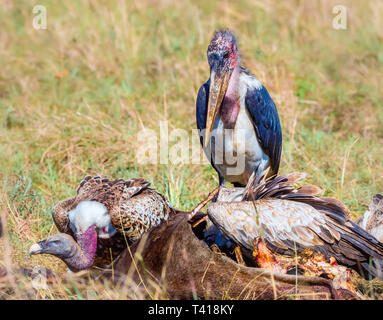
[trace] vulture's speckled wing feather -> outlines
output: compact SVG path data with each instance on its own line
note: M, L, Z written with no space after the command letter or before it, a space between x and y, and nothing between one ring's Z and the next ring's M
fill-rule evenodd
M112 207L115 203L115 199L118 199L123 193L127 196L131 197L142 190L148 188L150 185L150 183L141 178L128 180L120 179L112 181L105 177L95 176L97 177L86 176L80 184L77 190L77 198L83 200L87 200L91 197L95 198L95 200L103 203L108 207Z
M96 201L105 205L111 217L111 222L118 231L128 228L130 233L141 232L144 228L148 228L157 222L161 219L167 219L171 210L170 205L164 197L149 187L150 183L141 178L126 180L120 179L112 181L104 177L96 176L97 177L86 176L78 187L76 196L58 203L53 209L52 214L55 223L60 232L71 233L69 226L68 212L76 207L82 201Z
M374 195L372 200L369 206L369 213L366 218L364 222L365 222L365 229L370 232L374 229L377 229L373 231L378 231L378 229L380 229L383 224L383 196L379 194L375 194L377 195ZM381 230L380 232L377 233L381 233Z
M358 218L355 222L356 223L369 233L376 237L379 241L383 243L383 196L379 194L375 194L369 206L369 210L366 211L363 216Z
M174 211L171 206L171 205L163 195L149 188L137 194L133 197L130 195L128 190L122 194L119 204L114 206L110 209L111 221L115 229L121 232L124 232L129 239L134 240L138 239L142 234L151 228L158 225L163 221L167 220Z

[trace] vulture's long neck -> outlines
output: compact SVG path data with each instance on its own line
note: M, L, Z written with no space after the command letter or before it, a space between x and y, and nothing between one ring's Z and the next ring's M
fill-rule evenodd
M76 272L90 268L94 264L95 256L97 248L97 233L94 226L91 226L84 234L80 233L76 234L77 243L73 238L72 250L70 255L65 257L60 257L67 265L70 270Z

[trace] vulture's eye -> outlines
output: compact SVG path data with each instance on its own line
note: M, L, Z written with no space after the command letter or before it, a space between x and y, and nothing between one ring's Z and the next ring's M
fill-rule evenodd
M226 52L223 57L225 59L227 59L229 57L229 53L227 52Z

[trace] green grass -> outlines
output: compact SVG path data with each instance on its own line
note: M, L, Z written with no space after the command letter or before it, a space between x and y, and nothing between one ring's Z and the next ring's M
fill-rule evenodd
M159 120L169 120L169 129L180 128L191 132L195 127L195 100L199 86L210 76L205 53L209 40L215 30L227 26L237 34L243 62L265 85L276 103L281 117L284 141L281 172L304 171L308 172L308 182L320 185L327 195L340 199L351 209L354 218L363 213L374 194L383 191L383 92L381 88L383 65L383 7L380 1L347 1L348 15L348 30L332 29L332 4L328 1L270 1L266 3L248 0L236 1L79 1L38 1L47 8L48 29L36 31L32 26L34 1L4 1L0 6L0 160L4 214L8 216L12 248L12 261L18 265L34 266L38 263L63 271L63 264L54 258L26 260L25 254L30 244L56 231L49 212L55 203L74 194L76 186L86 174L103 174L115 178L145 177L179 209L190 209L218 184L216 174L209 165L180 164L176 165L141 165L136 161L137 133L144 126L159 133Z

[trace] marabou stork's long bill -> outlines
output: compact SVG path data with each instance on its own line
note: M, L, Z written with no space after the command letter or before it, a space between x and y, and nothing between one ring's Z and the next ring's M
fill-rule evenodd
M318 188L314 186L304 186L298 189L293 184L304 176L299 173L293 173L265 181L263 175L254 180L250 180L246 188L229 188L221 187L217 200L209 205L207 212L210 219L217 228L234 243L240 247L245 256L258 262L264 260L264 256L273 256L269 260L281 265L280 261L289 257L302 257L308 250L321 255L330 260L330 267L336 263L354 269L366 278L370 276L383 278L383 244L349 219L349 210L340 202L332 198L316 196ZM259 241L262 241L262 246L258 247Z
M219 31L214 34L207 51L207 56L210 67L210 78L199 90L196 105L196 118L202 147L219 177L219 184L223 185L225 180L231 182L236 186L245 186L250 176L255 171L257 176L270 166L269 175L277 174L280 162L282 143L282 133L277 109L266 88L246 69L241 66L236 37L230 31Z

